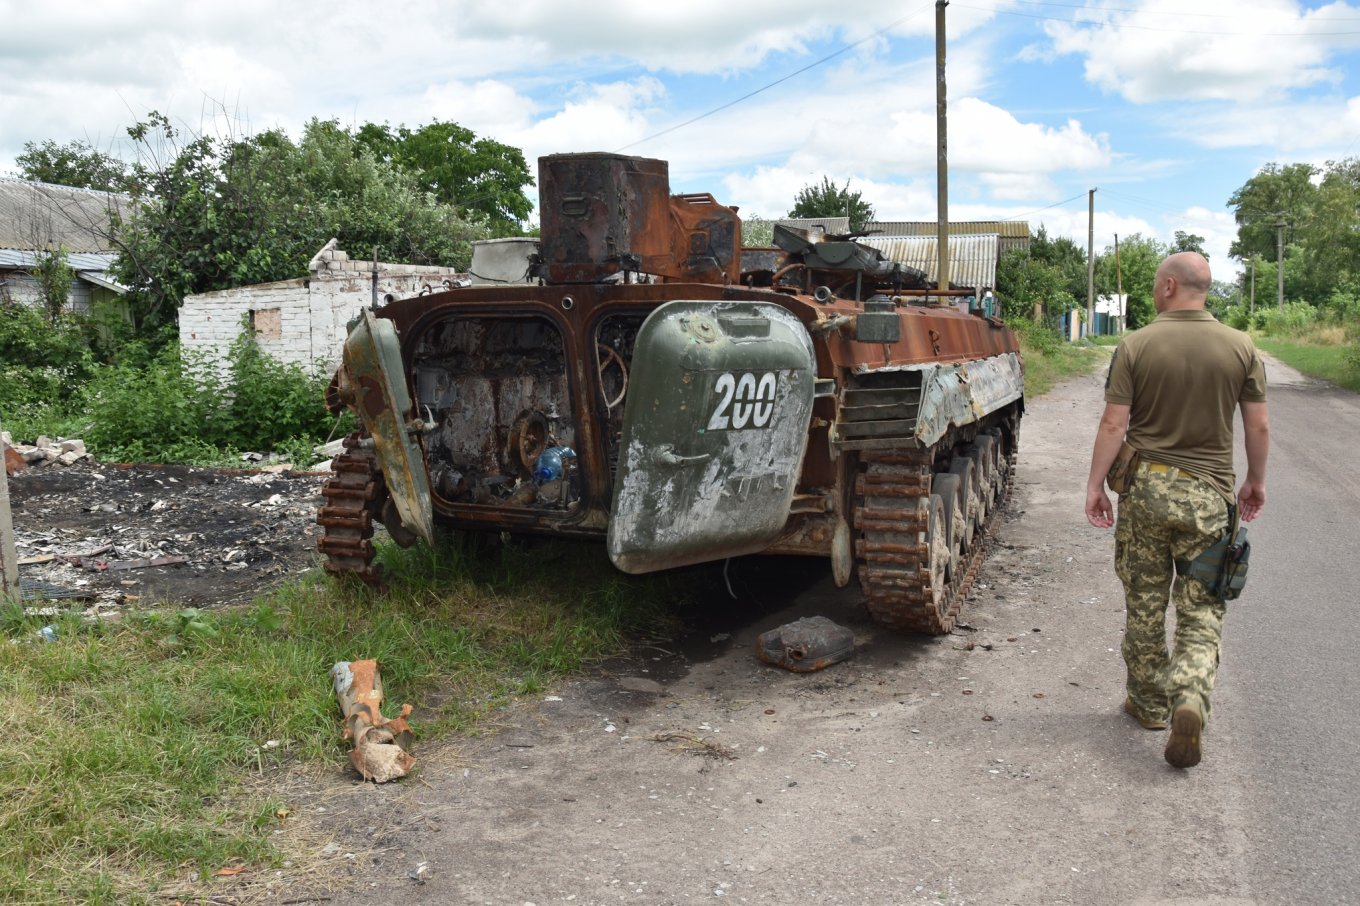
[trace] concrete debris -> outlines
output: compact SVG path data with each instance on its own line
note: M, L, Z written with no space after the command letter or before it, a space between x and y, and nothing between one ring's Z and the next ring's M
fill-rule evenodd
M330 670L334 690L344 717L344 738L352 740L354 745L349 757L356 771L366 780L382 783L406 776L415 762L410 750L414 736L406 720L412 710L412 705L403 704L398 717L388 720L381 715L382 685L376 660L367 659L349 662L337 662Z
M4 432L3 442L5 457L6 475L13 475L27 467L55 464L70 466L79 461L92 458L86 449L83 441L78 439L53 439L46 436L39 436L33 445L21 444L14 444L8 432Z

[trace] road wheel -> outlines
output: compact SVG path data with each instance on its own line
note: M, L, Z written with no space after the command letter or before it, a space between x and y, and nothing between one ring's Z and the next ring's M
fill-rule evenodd
M948 577L951 582L957 574L962 552L962 540L966 531L966 507L961 494L961 483L958 476L950 472L934 474L931 487L932 494L941 498L944 508L944 524L947 528L949 553L948 568Z

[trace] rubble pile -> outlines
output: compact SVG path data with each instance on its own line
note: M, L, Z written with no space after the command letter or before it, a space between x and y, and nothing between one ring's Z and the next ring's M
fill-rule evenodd
M82 460L92 459L91 455L87 452L83 441L79 439L53 439L46 436L39 436L33 445L15 444L10 433L0 431L0 440L5 452L6 474L11 475L31 465L53 465L70 466Z

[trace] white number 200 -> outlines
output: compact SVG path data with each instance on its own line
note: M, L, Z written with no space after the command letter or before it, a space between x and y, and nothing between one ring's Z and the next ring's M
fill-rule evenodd
M777 382L776 375L770 371L758 376L750 372L742 373L738 376L726 371L718 376L714 390L721 398L707 425L707 430L743 429L747 427L762 428L769 426L773 413Z

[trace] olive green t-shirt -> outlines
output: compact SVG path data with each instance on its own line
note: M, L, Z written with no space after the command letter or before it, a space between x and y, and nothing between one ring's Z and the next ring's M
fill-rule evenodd
M1219 323L1208 311L1198 309L1163 312L1151 323L1125 337L1116 350L1106 381L1105 401L1131 406L1126 440L1142 454L1143 460L1181 467L1211 482L1230 499L1234 492L1233 417L1239 402L1264 402L1266 389L1264 368L1251 339L1246 334Z

